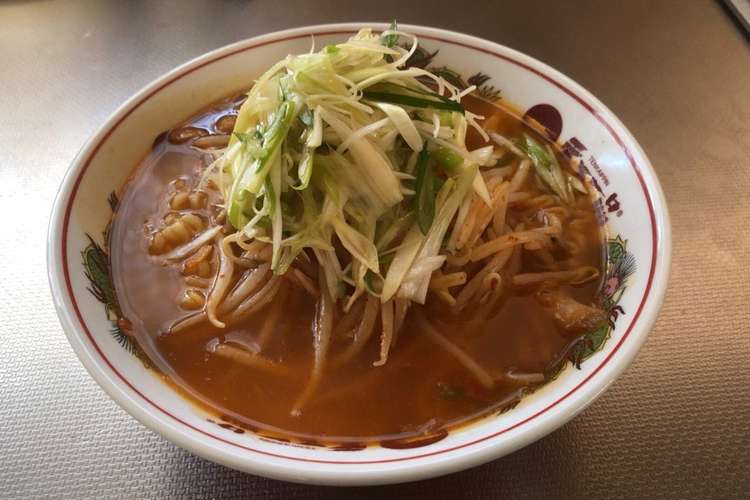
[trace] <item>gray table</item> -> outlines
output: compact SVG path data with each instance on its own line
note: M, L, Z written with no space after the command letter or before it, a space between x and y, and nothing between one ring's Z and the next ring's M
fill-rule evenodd
M750 44L720 5L709 1L486 2L381 0L364 2L228 1L223 2L17 1L0 4L0 314L0 497L222 497L229 496L305 498L418 496L441 497L556 496L741 497L750 489L750 349L749 314L750 182ZM661 317L634 365L605 395L569 425L517 453L481 467L428 482L352 491L291 485L242 474L194 457L141 426L109 399L88 376L70 349L59 325L49 295L44 258L47 220L58 182L82 143L123 100L163 72L204 52L242 38L297 25L350 20L389 20L395 17L401 21L450 28L494 40L537 57L569 75L599 96L630 128L651 157L669 200L674 228L673 277Z

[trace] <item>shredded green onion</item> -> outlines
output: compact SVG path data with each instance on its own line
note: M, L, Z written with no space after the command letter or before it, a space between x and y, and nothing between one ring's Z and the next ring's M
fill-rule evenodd
M333 298L372 293L384 302L397 296L423 302L431 274L443 264L447 231L471 190L488 197L473 153L465 145L467 118L456 87L418 68L403 67L416 48L416 39L400 32L395 22L381 36L365 28L344 43L326 45L316 53L287 56L259 77L239 111L228 147L205 175L222 188L227 216L243 245L255 239L273 244L272 271L283 275L305 250L314 255L323 272L322 284ZM546 169L555 168L545 149L529 142L524 150ZM427 74L446 95L428 90L416 77ZM409 49L399 46L400 37L413 38ZM567 189L580 188L573 180L562 177ZM481 151L488 158L492 151ZM347 253L345 260L337 251Z
M528 156L535 168L537 174L548 187L564 201L568 203L572 201L573 197L570 184L565 178L553 151L548 147L544 148L532 138L528 134L524 134L524 139L518 143L518 147Z
M435 205L434 182L432 168L429 161L430 156L428 151L425 147L420 153L417 160L416 173L416 190L415 201L418 224L423 234L427 234L434 218L435 212Z
M363 91L363 96L366 100L390 103L419 108L427 108L457 112L463 114L465 111L463 106L458 102L433 92L430 92L415 88L406 87L400 84L387 82L382 82L369 87Z

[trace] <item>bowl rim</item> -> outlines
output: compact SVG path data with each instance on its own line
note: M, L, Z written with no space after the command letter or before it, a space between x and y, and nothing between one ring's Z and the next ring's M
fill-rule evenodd
M67 262L67 240L70 215L80 182L93 158L114 131L135 109L172 83L200 68L236 54L266 45L317 35L349 34L364 26L384 29L387 23L352 22L306 26L269 33L232 43L201 55L153 80L116 109L86 142L67 170L55 199L48 229L47 254L48 276L55 306L68 340L84 366L105 392L137 420L174 443L200 456L233 468L279 479L324 484L379 484L425 478L471 467L512 452L542 437L568 422L595 400L633 361L653 325L663 302L670 271L671 251L671 227L665 198L652 165L636 140L615 115L591 93L569 78L543 62L503 45L459 32L416 25L400 24L402 29L415 33L421 38L445 44L451 44L499 58L523 68L562 90L580 104L605 127L627 157L638 178L646 200L650 217L652 248L648 281L639 305L623 335L610 353L580 383L532 416L483 437L447 448L409 456L380 460L320 460L282 455L241 445L192 426L141 394L114 366L101 350L87 326L73 294ZM528 424L510 439L478 447L474 445ZM226 444L254 452L240 457L222 450ZM334 465L331 470L305 469L304 462ZM223 443L212 446L203 442L195 433L213 438ZM180 424L165 425L155 414L159 412ZM87 337L101 359L94 358L86 345ZM367 466L387 463L397 465L386 470ZM285 459L284 463L263 461L268 455ZM419 459L443 455L440 462L424 462ZM305 470L308 477L300 477L300 470ZM134 395L120 386L123 382ZM452 452L464 450L458 457Z

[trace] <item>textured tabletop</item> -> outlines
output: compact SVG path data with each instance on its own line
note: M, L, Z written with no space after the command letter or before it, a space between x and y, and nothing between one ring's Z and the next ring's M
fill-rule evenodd
M0 3L0 284L0 497L225 497L342 498L407 496L436 498L533 497L747 497L750 493L750 270L750 43L719 3L699 0L602 2L516 1L512 2L384 0L355 2L259 0L144 2L104 1L12 1ZM661 316L635 363L602 397L568 425L524 449L487 465L438 479L403 485L353 490L292 485L243 474L197 458L146 429L110 400L86 373L69 346L54 313L46 276L45 250L47 222L56 189L79 147L116 107L145 84L179 64L224 44L270 31L311 23L394 19L466 32L505 44L551 64L592 91L624 121L649 154L668 198L674 233L672 279Z

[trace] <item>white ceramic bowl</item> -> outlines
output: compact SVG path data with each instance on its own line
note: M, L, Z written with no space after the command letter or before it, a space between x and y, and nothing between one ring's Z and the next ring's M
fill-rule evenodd
M664 197L648 158L626 128L600 101L576 83L545 64L506 47L463 34L418 26L401 27L419 36L423 47L440 50L432 65L448 66L466 78L479 72L491 77L485 84L501 91L504 99L531 113L579 157L603 190L602 211L608 219L612 260L605 288L614 325L603 344L578 369L568 366L557 379L522 401L515 409L450 433L446 438L426 446L404 450L375 447L346 452L271 441L212 421L168 387L131 354L112 332L117 318L90 291L89 275L98 273L102 255L86 236L103 245L102 233L111 215L107 196L119 188L158 135L203 106L234 91L247 87L266 67L288 54L309 51L312 34L318 47L346 38L362 24L335 24L294 29L256 37L208 53L172 71L147 86L120 107L82 149L65 176L55 202L49 230L48 253L49 278L60 320L73 348L94 379L116 401L142 423L178 445L212 461L255 474L292 481L342 485L402 482L439 475L481 464L525 446L564 424L590 404L630 365L653 324L663 300L670 266L670 229Z

